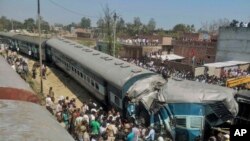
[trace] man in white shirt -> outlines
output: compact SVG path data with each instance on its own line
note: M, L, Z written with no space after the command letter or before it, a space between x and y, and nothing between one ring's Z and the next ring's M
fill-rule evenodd
M46 104L47 111L48 109L49 113L50 111L52 115L53 113L53 108L52 110L53 104L53 103L50 97L49 96L48 94L45 100Z

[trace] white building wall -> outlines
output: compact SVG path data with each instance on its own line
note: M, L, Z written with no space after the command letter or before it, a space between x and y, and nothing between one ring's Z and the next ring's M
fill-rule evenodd
M219 36L217 45L216 62L225 61L229 61L233 60L238 61L245 61L250 62L250 28L242 27L228 27L224 28L220 28L219 32Z

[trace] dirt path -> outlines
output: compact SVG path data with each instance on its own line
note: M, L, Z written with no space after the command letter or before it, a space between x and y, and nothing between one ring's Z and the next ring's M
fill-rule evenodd
M43 92L45 96L48 94L50 86L51 87L53 87L54 95L55 93L55 97L56 103L61 95L62 96L66 97L67 96L70 98L68 99L75 98L76 100L76 106L78 107L82 106L82 102L85 101L89 101L89 99L93 99L95 98L91 97L89 92L81 86L74 80L69 76L68 75L57 68L53 67L47 67L47 78L45 79L43 79ZM33 64L35 63L34 61L29 59L28 63L30 72L31 72ZM38 67L37 72L37 76L35 80L37 82L40 84L40 78L39 74L40 72Z

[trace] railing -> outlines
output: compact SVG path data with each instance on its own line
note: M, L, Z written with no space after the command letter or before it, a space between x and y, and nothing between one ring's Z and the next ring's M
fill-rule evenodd
M232 88L230 87L234 87L242 84L250 83L250 76L243 76L241 77L240 77L229 79L226 81L226 86Z

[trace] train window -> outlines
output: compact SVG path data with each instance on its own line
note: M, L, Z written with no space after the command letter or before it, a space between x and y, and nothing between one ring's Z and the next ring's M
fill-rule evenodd
M72 71L74 71L74 68L72 66Z
M98 83L95 83L95 87L98 91L99 90L99 86Z
M115 65L123 65L125 63L119 62L115 62Z
M116 96L114 96L115 100L115 104L120 105L120 101L118 97Z
M81 78L83 78L83 74L81 72L80 74Z
M141 69L133 69L132 72L134 73L138 73L142 71Z
M91 84L94 88L95 85L93 80L91 78Z
M186 127L186 118L185 117L181 118L180 117L176 118L176 125L182 127Z
M90 83L90 79L91 78L87 77L87 82Z
M190 128L199 128L200 129L202 125L202 117L190 117Z
M79 76L79 71L77 69L77 73Z

